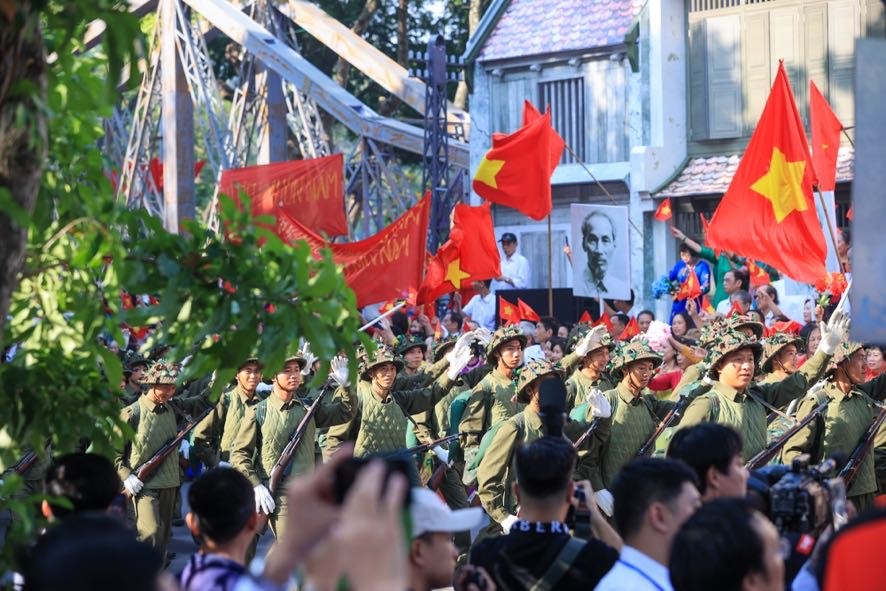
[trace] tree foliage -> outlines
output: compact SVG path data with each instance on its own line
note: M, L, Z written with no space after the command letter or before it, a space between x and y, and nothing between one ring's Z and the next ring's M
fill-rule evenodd
M50 59L45 87L24 81L17 86L19 118L15 122L37 142L47 142L35 155L45 154L33 214L13 201L7 180L0 188L4 218L27 231L24 260L12 291L1 343L19 348L10 362L0 364L0 468L11 466L27 448L42 450L48 438L55 454L72 451L85 439L99 452L108 452L132 433L119 422L121 362L99 342L103 334L122 342L121 324L157 326L153 342L171 345L168 357L179 361L190 355L182 380L195 379L215 371L215 394L232 378L239 362L255 352L272 368L305 337L318 357L327 360L341 350L351 359L352 376L356 370L355 339L363 341L354 296L328 253L315 261L306 245L288 246L225 198L221 215L224 236L192 223L182 235L171 234L145 212L128 210L115 200L101 149L102 121L118 102L117 83L123 64L135 64L144 47L138 21L108 0L52 0L45 3L19 3L15 21L3 21L1 35L22 22L32 23L33 35L43 35L44 52L15 59ZM33 533L36 522L32 504L14 498L22 479L7 473L0 491L0 510L12 507L19 515L11 539L19 542ZM101 17L108 25L101 50L78 52L87 23ZM160 302L153 307L122 310L120 292L155 294ZM5 545L0 570L10 565L14 544ZM2 235L0 242L16 240L16 236ZM48 134L38 134L40 124L47 125Z

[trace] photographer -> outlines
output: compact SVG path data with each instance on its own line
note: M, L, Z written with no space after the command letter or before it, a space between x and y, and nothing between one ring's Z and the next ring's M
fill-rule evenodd
M592 490L588 482L574 483L571 479L577 455L570 442L561 437L543 437L525 445L519 445L514 453L516 480L514 491L520 506L519 517L511 526L509 535L487 538L472 548L469 563L485 568L499 589L515 591L542 588L567 591L592 589L617 560L618 554L612 546L620 547L621 541L597 510ZM572 537L565 522L570 506L581 507L590 512L592 528L599 538L585 542Z
M742 442L740 434L733 428L715 423L703 423L678 431L673 437L666 453L669 459L682 460L696 472L703 503L718 498L742 498L746 495L749 473L742 460Z

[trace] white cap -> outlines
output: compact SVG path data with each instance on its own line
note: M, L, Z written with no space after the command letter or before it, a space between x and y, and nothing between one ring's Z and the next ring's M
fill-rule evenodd
M412 538L428 532L438 532L451 533L469 530L478 525L482 519L483 514L481 508L467 508L453 511L430 489L422 487L413 487L411 494Z

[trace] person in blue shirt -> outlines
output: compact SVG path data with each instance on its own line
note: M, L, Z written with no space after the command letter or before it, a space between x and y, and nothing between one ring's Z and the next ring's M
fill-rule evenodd
M690 269L694 270L700 285L701 295L695 298L698 310L702 309L702 297L709 292L711 287L711 270L707 261L697 259L694 252L686 243L681 243L680 248L680 259L670 271L668 279L673 282L678 282L682 287L690 277ZM678 300L674 298L670 317L671 321L677 313L686 311L686 299Z

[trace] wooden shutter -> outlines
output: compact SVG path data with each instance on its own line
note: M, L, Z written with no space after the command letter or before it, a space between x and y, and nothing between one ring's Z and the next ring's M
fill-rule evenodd
M707 18L706 27L709 139L719 139L740 137L743 132L743 103L741 79L741 31L739 14Z
M829 84L829 102L836 115L846 127L854 124L854 66L855 44L859 35L860 21L858 11L858 3L854 0L836 0L828 3Z
M701 140L708 139L707 73L707 60L705 24L703 19L689 25L689 114L690 138L694 140Z
M804 82L806 78L801 78L800 70L803 64L803 60L800 25L800 14L797 7L770 10L770 34L771 76L774 81L779 65L779 60L783 59L788 78L798 104L803 106L806 93ZM801 114L805 110L800 108Z
M771 83L769 40L769 24L768 11L744 16L742 49L746 99L744 107L744 125L745 135L750 135L755 128L770 91Z
M809 80L813 81L825 97L829 93L827 42L828 38L827 31L827 6L823 4L815 4L804 8L804 39L806 80L804 84L804 90L808 91ZM804 120L808 125L808 93L805 104L800 103L798 97L798 107Z

